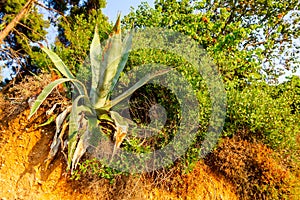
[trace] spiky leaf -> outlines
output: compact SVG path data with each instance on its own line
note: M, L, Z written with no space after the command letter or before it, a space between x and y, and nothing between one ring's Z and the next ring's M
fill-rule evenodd
M119 96L110 102L109 103L108 107L112 107L114 106L131 95L138 89L148 82L152 79L158 76L165 74L171 70L169 69L165 69L167 70L163 70L157 71L151 74L148 74L142 78L130 88Z
M47 97L53 90L56 87L60 84L64 83L65 82L70 81L73 79L63 78L61 79L59 79L52 82L45 87L39 96L38 96L31 109L31 111L28 117L29 120L36 112L40 106Z
M111 92L114 88L119 78L122 71L123 71L126 64L128 60L129 54L131 49L133 36L133 30L128 34L124 40L123 45L122 56L120 62L118 66L117 72L112 82L111 88L110 90Z
M70 169L73 155L76 148L77 138L79 126L78 123L79 119L77 118L81 117L79 115L78 108L77 110L79 100L85 96L81 95L80 95L73 101L71 115L70 113L69 127L68 146L68 169Z
M83 95L79 95L74 101L72 105L72 110L70 116L69 128L68 145L68 169L70 169L75 151L77 147L77 145L78 139L82 136L79 134L84 134L85 130L85 129L80 126L85 114L92 114L92 112L90 108L84 105L78 106L78 102L83 98L87 101L87 96Z
M47 54L55 66L59 71L62 74L67 78L73 79L75 78L74 76L64 63L59 57L58 55L46 47L45 47L41 45L41 49Z
M103 74L105 69L103 68L105 67L101 67L101 63L102 51L97 26L96 26L94 35L90 48L90 56L92 75L92 85L90 93L92 103L94 104L98 95L97 94L98 91L97 90L98 84L100 80L101 74Z
M107 41L103 54L103 60L102 65L105 69L103 74L101 74L101 78L98 85L99 91L99 96L97 101L95 105L95 108L99 108L103 107L106 101L111 88L113 79L116 75L121 58L122 54L122 44L120 26L120 14L116 23L112 33Z
M56 131L52 142L50 147L50 151L48 157L48 159L52 159L56 154L58 152L59 146L63 141L60 141L59 138L59 134L61 130L61 126L69 113L70 113L72 107L70 106L68 106L64 111L57 116L56 121Z
M85 152L89 145L89 141L93 133L94 135L95 133L95 129L98 125L97 124L97 118L95 117L90 117L86 120L87 119L83 119L83 128L82 132L83 134L81 135L79 140L76 146L76 149L73 156L72 161L71 174L73 171L76 167L79 161ZM95 134L99 134L99 132L98 132Z

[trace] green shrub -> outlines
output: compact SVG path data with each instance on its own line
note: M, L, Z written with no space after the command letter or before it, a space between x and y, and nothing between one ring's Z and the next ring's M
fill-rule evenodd
M110 168L102 164L99 160L95 159L85 159L84 161L78 164L78 169L74 170L71 176L71 179L75 180L79 180L84 177L95 178L95 177L100 178L98 177L108 179L112 184L114 181L116 176L120 174L124 174L124 173Z
M300 117L298 109L296 113L293 106L300 98L295 96L291 91L286 91L280 94L281 93L276 92L278 86L270 86L264 83L255 83L257 84L252 84L240 91L236 90L229 90L227 94L228 98L228 103L227 116L224 131L224 136L230 136L234 134L239 134L240 137L249 140L258 140L262 141L270 147L279 151L284 149L290 151L289 153L294 152L298 149L296 140L296 136L300 133L299 121Z
M197 136L191 146L180 160L185 163L186 167L191 169L194 164L200 159L199 152L200 154L200 147L201 143L205 137L211 115L211 102L210 95L205 82L199 72L189 62L179 55L176 55L169 52L165 52L161 50L153 49L140 49L140 50L131 52L131 53L128 59L126 70L134 70L135 66L139 66L148 63L154 63L172 67L181 74L184 79L190 84L199 103L199 109L195 112L199 112L199 118L195 119L199 124ZM165 88L159 88L159 86L147 86L139 89L131 99L136 103L132 106L140 108L147 107L144 96L148 98L154 98L150 95L155 93L154 97L155 101L161 105L163 105L167 112L168 118L163 131L165 135L170 136L169 138L155 138L157 141L161 143L158 147L162 147L170 141L176 133L178 128L178 123L180 123L180 105L174 94L169 90ZM143 116L147 114L148 110L141 111L135 116ZM171 80L169 84L176 84L177 81Z

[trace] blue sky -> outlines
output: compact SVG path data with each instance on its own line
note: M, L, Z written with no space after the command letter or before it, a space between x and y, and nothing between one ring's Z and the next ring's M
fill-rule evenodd
M122 15L123 16L129 13L130 11L130 7L132 7L137 8L141 3L142 2L148 2L148 4L152 6L154 4L154 0L107 0L107 4L106 7L103 11L103 13L109 17L109 20L114 22L119 11Z

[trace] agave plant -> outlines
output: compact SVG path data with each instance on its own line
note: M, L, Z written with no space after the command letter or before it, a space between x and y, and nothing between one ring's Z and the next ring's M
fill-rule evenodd
M115 128L115 148L118 148L126 136L128 129L128 121L115 111L111 111L111 108L132 94L136 90L145 84L154 77L167 73L167 70L154 72L142 78L130 88L115 99L110 99L110 94L114 89L128 59L129 54L133 38L133 31L129 31L125 38L122 41L120 22L120 14L115 25L106 43L102 49L97 28L96 26L93 39L90 48L90 65L92 76L91 85L89 91L87 86L73 75L57 54L45 47L41 46L41 48L50 58L57 69L64 77L54 81L45 87L32 106L30 114L28 118L31 118L37 111L40 106L55 87L65 82L71 82L78 93L72 104L56 117L56 130L48 157L49 161L56 155L60 146L64 149L64 144L68 144L68 150L67 159L68 169L74 170L80 159L86 151L89 144L89 138L95 134L102 134L102 130L98 123L103 117L103 115L108 116L114 124ZM63 135L68 125L68 141L63 141Z

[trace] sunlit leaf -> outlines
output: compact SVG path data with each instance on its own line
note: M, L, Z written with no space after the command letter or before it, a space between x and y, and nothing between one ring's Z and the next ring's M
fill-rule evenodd
M119 16L115 26L115 27L106 44L103 51L103 59L102 63L105 68L104 74L101 74L101 78L98 84L99 94L97 101L95 104L95 108L99 108L103 107L106 101L111 88L112 82L117 72L120 61L122 57L122 43L120 27L120 18Z
M92 80L92 86L90 94L92 102L93 103L95 103L97 96L97 87L101 77L101 74L103 74L105 69L104 70L104 66L101 66L102 51L97 26L96 26L94 35L90 48L90 58L91 62Z
M152 79L158 76L168 73L171 70L169 69L165 70L157 71L155 73L149 74L148 74L142 78L135 84L133 86L123 93L121 95L110 102L108 103L110 104L106 106L112 107L114 106L131 95L138 89L148 82Z
M131 48L133 36L133 29L126 37L124 40L123 45L122 57L119 64L117 72L112 82L110 91L112 91L114 88L119 78L122 71L123 71L126 64L128 60L129 55Z
M82 116L80 116L77 108L78 108L78 101L85 97L84 95L80 95L73 101L71 114L70 115L69 125L68 144L68 169L70 169L74 152L76 148L78 131L79 129L79 118Z
M41 49L49 56L51 60L54 64L57 69L58 69L60 73L64 75L67 78L72 79L76 78L74 76L64 63L59 57L59 56L52 51L50 50L46 47L42 46Z
M28 117L29 120L37 111L40 106L47 97L53 90L55 88L60 84L64 83L65 82L70 81L73 79L61 78L63 79L59 79L52 82L45 87L41 93L37 98L33 104L32 108L31 106L31 111Z
M37 127L41 127L51 124L55 119L56 115L52 115L52 117L51 115L49 119L47 119L47 121L39 125L37 125Z

